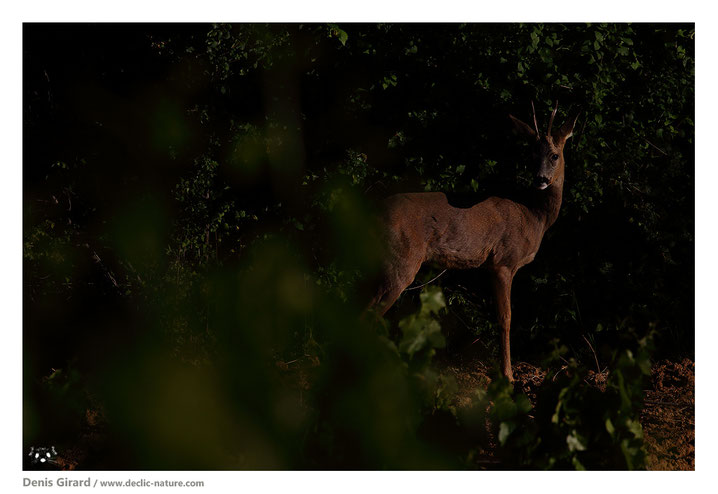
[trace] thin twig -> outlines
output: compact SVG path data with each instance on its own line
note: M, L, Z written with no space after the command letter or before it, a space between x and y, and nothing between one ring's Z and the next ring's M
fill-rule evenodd
M467 348L472 346L476 343L478 342L482 344L487 350L488 348L488 347L480 338L476 338L471 344L466 347Z
M105 274L114 286L115 288L120 289L120 287L118 283L108 268L104 264L101 259L96 252L97 251L92 250L92 258L95 263L100 265L100 266L105 272ZM88 249L90 248L88 244L84 244Z
M668 156L668 154L663 150L654 144L649 140L644 137L643 139L650 145L657 150L663 154L663 155Z
M559 374L565 370L565 369L569 366L565 365L561 367L562 368L558 370L554 376L553 375L552 381L555 381Z
M386 187L384 183L380 180L378 180L367 187L364 192L365 193L369 192L375 185L380 184L385 187Z
M431 283L437 279L444 274L447 270L448 269L444 269L441 273L429 281L419 286L406 288L405 291L414 290L421 288Z
M597 368L597 372L600 374L601 373L599 364L596 353L594 349L589 341L584 334L583 336L582 334L583 339L585 340L592 352L593 353Z

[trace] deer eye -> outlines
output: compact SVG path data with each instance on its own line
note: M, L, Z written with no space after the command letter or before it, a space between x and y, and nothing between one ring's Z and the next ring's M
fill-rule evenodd
M551 157L552 160L554 161L558 160L559 157L558 154L553 154Z

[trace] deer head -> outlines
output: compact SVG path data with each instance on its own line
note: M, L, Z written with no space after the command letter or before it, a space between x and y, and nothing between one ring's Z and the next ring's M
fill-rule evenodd
M564 174L564 162L563 149L568 138L572 136L574 127L577 120L578 113L573 119L569 118L557 131L552 132L552 127L558 106L557 101L550 118L547 132L543 135L539 132L534 105L532 101L534 128L509 114L516 130L520 133L529 137L533 143L532 161L534 177L533 184L537 189L542 190L547 188L554 184L562 185Z

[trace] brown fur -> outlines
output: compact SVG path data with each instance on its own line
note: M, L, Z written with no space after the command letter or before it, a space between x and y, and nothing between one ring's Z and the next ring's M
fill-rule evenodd
M542 190L535 191L534 200L526 204L498 197L491 197L467 209L452 207L443 193L438 192L398 194L386 199L383 221L387 253L383 266L382 279L370 304L382 315L391 307L400 295L413 281L422 264L426 262L433 262L444 267L462 269L483 267L491 272L501 332L502 372L512 381L509 338L511 315L510 291L513 278L518 269L533 260L540 246L544 233L557 219L561 203L564 178L564 164L563 149L566 141L572 134L576 119L570 120L554 134L541 136L524 122L510 116L516 129L534 140L533 155L537 178L548 185Z

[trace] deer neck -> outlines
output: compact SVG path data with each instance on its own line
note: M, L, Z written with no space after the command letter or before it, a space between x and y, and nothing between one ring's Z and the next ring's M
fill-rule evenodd
M560 176L548 187L543 190L538 190L534 191L531 209L542 224L544 232L555 222L558 217L562 201L563 188L564 182L564 177Z

